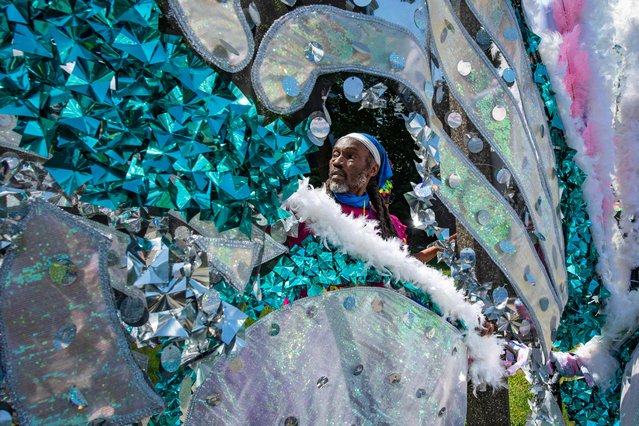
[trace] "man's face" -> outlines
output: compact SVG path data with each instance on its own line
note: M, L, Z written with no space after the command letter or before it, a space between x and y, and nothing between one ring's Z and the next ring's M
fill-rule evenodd
M375 163L369 150L360 142L354 139L346 138L342 138L337 141L332 151L332 156L329 165L329 189L336 193L349 193L359 195L363 195L366 191L366 187L371 177L377 174L379 167Z

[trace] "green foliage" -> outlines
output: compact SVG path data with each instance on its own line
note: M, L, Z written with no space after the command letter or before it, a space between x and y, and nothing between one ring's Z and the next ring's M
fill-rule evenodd
M515 375L508 378L509 392L509 400L511 425L516 426L524 426L528 417L532 412L527 401L533 396L530 392L530 384L526 379L524 373L520 370Z

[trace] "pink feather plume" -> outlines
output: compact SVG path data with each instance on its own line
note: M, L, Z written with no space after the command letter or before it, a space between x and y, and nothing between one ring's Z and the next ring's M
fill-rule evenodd
M581 28L578 24L572 31L564 35L559 54L559 64L566 64L566 73L564 77L564 84L568 93L572 100L570 111L571 117L584 117L588 101L589 91L589 85L591 74L587 52L580 45Z
M572 30L580 21L581 15L584 5L585 0L554 0L551 7L555 23L560 33L564 34Z

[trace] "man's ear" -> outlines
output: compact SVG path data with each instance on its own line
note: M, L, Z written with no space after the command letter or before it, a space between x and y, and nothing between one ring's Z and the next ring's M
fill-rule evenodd
M371 177L376 176L379 171L379 165L378 165L375 163L373 163L373 166L369 168L368 172L368 176Z

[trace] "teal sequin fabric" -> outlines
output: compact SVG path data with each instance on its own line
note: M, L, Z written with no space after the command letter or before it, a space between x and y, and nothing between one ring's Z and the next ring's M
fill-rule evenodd
M267 125L257 113L256 107L232 84L225 82L188 47L180 37L160 33L158 26L160 10L152 0L71 1L65 0L50 2L1 0L0 17L0 114L18 115L16 132L22 135L21 146L49 159L45 167L66 193L79 192L83 201L114 209L125 207L150 207L178 210L188 218L200 212L202 219L214 220L220 230L239 227L249 235L253 212L258 212L272 223L288 215L280 206L279 193L285 198L297 189L297 177L310 171L305 155L315 147L303 136L305 124L292 131L280 119Z

